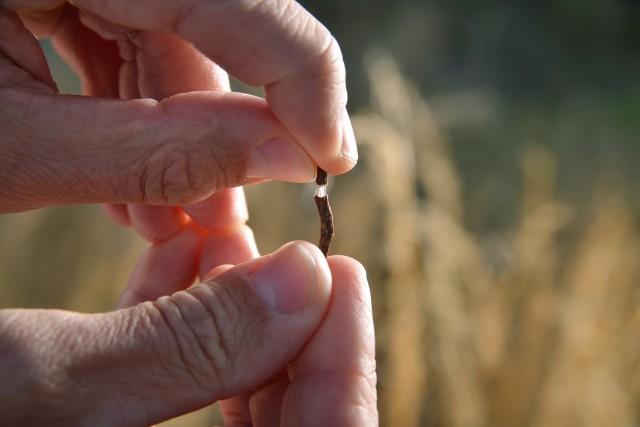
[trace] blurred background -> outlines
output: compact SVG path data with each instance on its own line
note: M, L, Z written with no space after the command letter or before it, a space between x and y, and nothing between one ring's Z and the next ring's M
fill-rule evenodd
M337 230L333 252L355 256L367 266L373 295L377 335L381 424L385 426L637 426L640 422L640 370L639 193L633 190L640 179L640 5L637 0L544 0L512 2L456 0L444 2L429 0L303 0L303 4L332 30L343 47L348 73L351 108L362 158L354 172L334 179L331 190ZM76 206L0 216L0 304L4 307L57 307L88 312L109 310L113 305L145 243L128 230L112 225L96 206ZM318 222L309 186L272 183L248 189L251 223L263 253L293 239L317 240ZM43 45L59 85L65 92L78 93L79 83L44 40ZM220 422L215 408L208 408L165 425L202 426Z

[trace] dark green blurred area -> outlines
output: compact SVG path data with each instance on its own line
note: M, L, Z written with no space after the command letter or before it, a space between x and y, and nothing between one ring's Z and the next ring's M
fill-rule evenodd
M514 218L518 191L518 160L525 146L534 143L548 147L558 158L560 188L563 197L580 202L590 194L596 178L606 174L619 184L637 182L640 157L640 3L634 0L546 1L521 1L517 2L456 0L450 1L408 0L326 1L305 1L309 9L329 26L343 46L347 65L351 104L354 109L366 107L368 82L363 76L363 59L373 46L389 50L410 79L414 81L438 115L440 103L448 109L468 110L469 106L455 104L457 93L478 93L491 108L477 120L438 121L452 145L463 176L467 205L466 220L472 229L483 231L497 229Z
M597 177L607 176L618 184L637 182L640 177L636 166L640 161L640 29L640 2L635 0L547 1L528 1L512 2L455 0L446 2L427 0L352 0L346 1L310 0L302 3L329 27L341 44L347 66L351 111L367 109L369 95L365 67L367 55L374 49L388 50L431 104L439 124L451 144L462 173L467 204L466 221L473 230L489 232L513 221L519 192L518 161L524 147L533 143L548 147L558 158L561 196L580 203L589 195ZM77 90L77 83L57 59L52 65L63 90ZM633 204L639 204L639 197L632 197Z

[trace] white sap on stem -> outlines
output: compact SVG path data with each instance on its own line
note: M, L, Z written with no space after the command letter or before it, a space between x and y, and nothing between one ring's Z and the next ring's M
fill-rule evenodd
M315 196L318 197L326 197L327 195L327 185L326 185L317 186L317 187L315 191Z

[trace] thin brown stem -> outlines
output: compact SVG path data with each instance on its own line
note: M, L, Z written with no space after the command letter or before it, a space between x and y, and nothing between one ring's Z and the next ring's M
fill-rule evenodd
M327 256L334 233L334 224L332 211L329 202L328 196L324 193L317 193L314 197L320 219L320 238L318 246L326 257ZM321 187L325 187L328 182L328 177L326 171L318 167L317 171L316 184Z

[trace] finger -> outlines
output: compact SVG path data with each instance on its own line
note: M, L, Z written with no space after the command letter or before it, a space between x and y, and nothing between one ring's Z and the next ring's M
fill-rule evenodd
M286 392L291 383L285 373L285 376L263 388L254 394L250 400L250 410L251 416L249 425L256 427L281 427L281 417L284 398Z
M125 61L121 69L120 94L123 99L133 99L141 96L160 100L181 92L197 90L228 90L229 85L227 76L223 71L200 53L195 48L174 35L167 33L157 33L139 32L120 42L131 46L123 48ZM184 214L178 208L140 205L129 205L128 211L135 229L145 238L155 242L167 239L178 232L186 223ZM208 203L211 208L216 209L215 203ZM220 194L226 194L223 189Z
M250 228L243 224L248 220L248 212L243 189L237 188L220 192L205 201L184 208L194 220L209 228L210 232L205 238L200 260L200 277L206 280L215 277L233 265L239 264L259 256L254 236ZM231 426L250 425L251 417L249 406L250 393L246 393L218 402L226 424ZM229 226L235 222L236 226Z
M103 39L99 35L87 28L79 21L77 8L66 5L55 10L28 14L28 20L32 27L40 28L41 31L47 31L55 49L65 61L81 79L84 94L92 96L105 97L118 97L119 86L118 81L119 72L122 62L116 43L112 41ZM42 28L48 22L52 26L46 30Z
M333 295L330 307L320 328L289 369L291 384L286 393L283 405L282 425L327 426L377 426L375 356L375 344L370 295L365 272L361 265L350 258L335 256L329 259L333 280Z
M205 238L200 260L200 276L205 281L216 277L229 269L231 265L242 263L259 256L252 230L246 224L231 229L215 230L209 233ZM233 426L250 425L251 419L251 414L249 403L252 393L244 393L218 402L226 425Z
M253 427L249 407L249 403L252 393L253 392L247 392L219 402L219 409L223 419L225 427L241 427L249 426Z
M139 93L137 85L137 69L134 61L126 60L121 60L121 64L117 72L116 80L117 96L121 99L135 99L139 98ZM130 207L126 204L104 204L108 214L113 217L114 212L118 212L121 217L126 218L126 225L133 225L129 213ZM145 232L153 235L158 234L162 234L161 231L156 231L153 226L147 226Z
M21 210L55 204L112 202L163 205L192 204L203 200L219 190L244 184L258 178L276 179L290 181L307 181L315 177L315 167L309 158L289 137L261 99L239 94L192 93L173 97L159 103L149 100L124 101L78 97L53 97L0 89L0 123L3 129L10 129L9 124L21 123L20 133L12 132L0 136L6 154L0 160L0 167L9 173L3 178L7 181L0 190L3 210ZM29 117L28 123L23 120L25 114Z
M58 27L60 18L64 14L64 10L67 5L64 4L58 7L54 6L46 10L28 10L22 9L17 11L25 26L32 34L38 38L42 38L49 37Z
M179 208L175 207L171 207L140 205L128 205L128 215L135 230L144 238L151 242L159 243L169 239L181 231L189 222L188 216Z
M97 0L75 0L74 4L109 21L136 29L162 31L175 31L239 79L256 86L265 86L268 103L280 120L320 165L331 173L342 173L352 168L357 158L355 141L345 108L347 100L344 65L339 47L327 29L297 3L292 0L213 2L202 0L189 1L185 0L160 2L149 0L132 2L123 0L105 2ZM4 0L8 7L42 7L43 0Z
M192 46L173 34L167 33L139 32L128 38L135 50L133 63L137 64L137 73L135 81L141 95L159 100L183 92L198 90L229 91L229 81L226 73ZM249 217L242 187L220 191L201 202L184 208L191 218L209 230L225 230L244 224ZM138 230L144 237L154 233L160 237L177 231L182 224L178 221L168 225L164 219L176 217L166 211L171 208L149 207L132 205L128 208L132 216L144 216L144 222ZM148 214L155 211L158 218ZM136 215L137 210L147 211ZM248 259L243 257L242 262Z
M7 11L0 1L0 65L0 86L15 86L40 90L48 92L58 91L54 82L42 51L37 41L30 32L25 29L21 20L15 13Z
M227 264L236 265L259 256L252 230L247 225L240 225L240 226L223 231L216 232L208 234L204 239L199 265L200 265L199 277L204 277L211 270L217 266Z
M243 224L248 221L249 215L243 187L237 187L218 192L203 201L196 204L184 206L183 208L188 215L196 222L200 225L212 231L222 231Z
M201 237L197 230L189 227L161 243L153 244L146 250L138 261L128 284L118 302L117 307L121 308L156 299L162 296L171 294L187 287L193 282L197 274L197 261L200 255L201 243Z
M229 92L230 88L229 78L226 72L205 56L191 44L171 33L163 32L152 32L141 31L132 34L129 38L136 49L135 58L139 65L138 74L138 82L140 93L144 96L149 96L159 100L184 92L209 90Z
M119 70L118 90L120 99L127 100L141 98L137 81L138 71L137 63L132 60L124 60Z
M111 219L117 224L124 226L131 226L131 221L128 214L127 210L127 206L123 204L104 204L102 206L104 210Z
M16 426L27 418L31 425L47 425L47 421L38 418L42 413L35 406L43 401L58 407L56 422L62 425L149 425L196 409L219 399L251 390L278 372L297 354L321 321L328 303L331 290L330 274L326 261L318 249L309 244L297 242L287 245L272 254L231 269L212 282L199 285L158 300L107 314L87 315L45 311L33 312L23 311L25 330L17 326L16 314L10 314L14 336L7 338L20 347L21 354L29 354L28 360L42 365L29 380L36 382L29 397L32 405L17 418ZM43 324L47 326L48 334L40 333Z
M117 97L122 90L119 81L119 75L128 71L127 65L124 65L115 42L103 38L83 25L78 18L78 10L67 4L58 8L44 11L23 12L22 17L29 29L43 36L51 37L54 48L81 79L84 94L92 96L105 97ZM109 217L116 223L123 226L132 226L126 204L104 204L103 208ZM127 98L138 98L137 93Z

